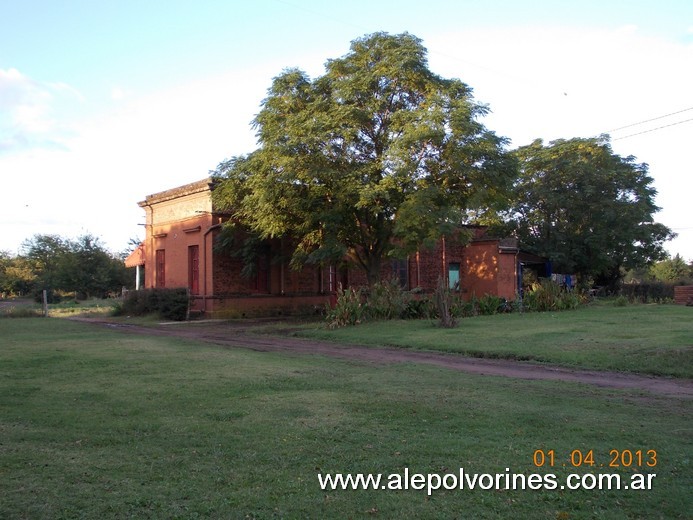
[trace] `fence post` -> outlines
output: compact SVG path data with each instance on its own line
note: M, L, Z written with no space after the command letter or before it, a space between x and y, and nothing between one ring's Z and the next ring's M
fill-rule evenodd
M43 308L43 313L44 317L48 317L48 304L47 291L45 288L42 292Z

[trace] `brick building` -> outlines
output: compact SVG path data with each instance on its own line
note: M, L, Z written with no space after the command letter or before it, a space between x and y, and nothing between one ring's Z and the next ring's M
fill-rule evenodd
M366 285L365 273L358 269L339 266L306 266L298 271L290 269L286 261L287 245L283 239L266 241L251 277L242 277L242 260L219 252L214 246L225 216L214 210L211 197L213 182L209 178L148 196L139 204L146 212L146 237L141 250L128 259L128 266L147 266L144 287L188 287L193 298L192 310L211 316L244 316L302 312L324 306L334 294L339 284L345 287ZM491 294L513 300L518 292L523 266L534 265L543 270L544 259L520 251L516 240L487 238L483 227L470 227L473 234L471 242L443 236L431 249L423 249L403 260L396 260L383 267L383 278L396 277L405 290L419 288L425 292L433 291L440 277L444 277L452 288L467 296Z

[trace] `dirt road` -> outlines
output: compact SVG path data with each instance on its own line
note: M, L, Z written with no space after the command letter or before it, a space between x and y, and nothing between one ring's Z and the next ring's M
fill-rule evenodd
M624 373L583 370L507 360L480 359L451 354L390 348L377 348L354 345L345 345L286 336L262 335L250 333L248 328L256 324L249 322L202 322L191 324L162 324L154 326L139 326L89 318L74 318L80 321L129 333L158 336L178 337L217 345L227 348L241 348L264 352L280 352L292 355L316 355L377 364L400 363L418 363L438 366L467 373L532 380L547 380L573 382L608 388L641 391L656 395L681 398L693 398L693 380L640 375Z

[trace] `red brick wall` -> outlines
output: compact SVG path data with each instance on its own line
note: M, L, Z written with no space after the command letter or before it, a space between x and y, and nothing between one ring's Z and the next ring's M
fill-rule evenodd
M684 305L688 305L693 304L693 286L674 286L674 300L676 304Z

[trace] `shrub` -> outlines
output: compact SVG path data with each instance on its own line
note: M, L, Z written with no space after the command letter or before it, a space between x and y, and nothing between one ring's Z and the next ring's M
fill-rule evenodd
M622 284L619 291L619 295L627 298L629 302L652 303L663 303L674 299L674 284L661 282L643 282L634 284Z
M506 302L503 298L487 294L481 298L477 301L478 313L481 315L492 315L496 314L500 312L501 306Z
M428 319L434 316L435 314L433 303L430 299L424 298L418 299L410 299L406 304L401 316L402 319Z
M187 318L189 303L188 289L180 288L174 289L148 289L129 292L124 298L122 304L114 311L123 315L132 315L139 316L149 314L157 314L163 319L182 321Z
M575 289L571 291L567 290L551 280L543 280L542 282L533 284L529 290L526 290L522 303L524 310L540 312L568 310L577 308L580 304L585 303L586 299L579 291Z
M365 313L367 318L376 320L381 319L388 320L403 317L410 299L408 294L403 291L396 279L374 284L366 294L366 304Z
M624 307L628 305L628 300L625 296L621 295L614 300L614 306L619 307Z

